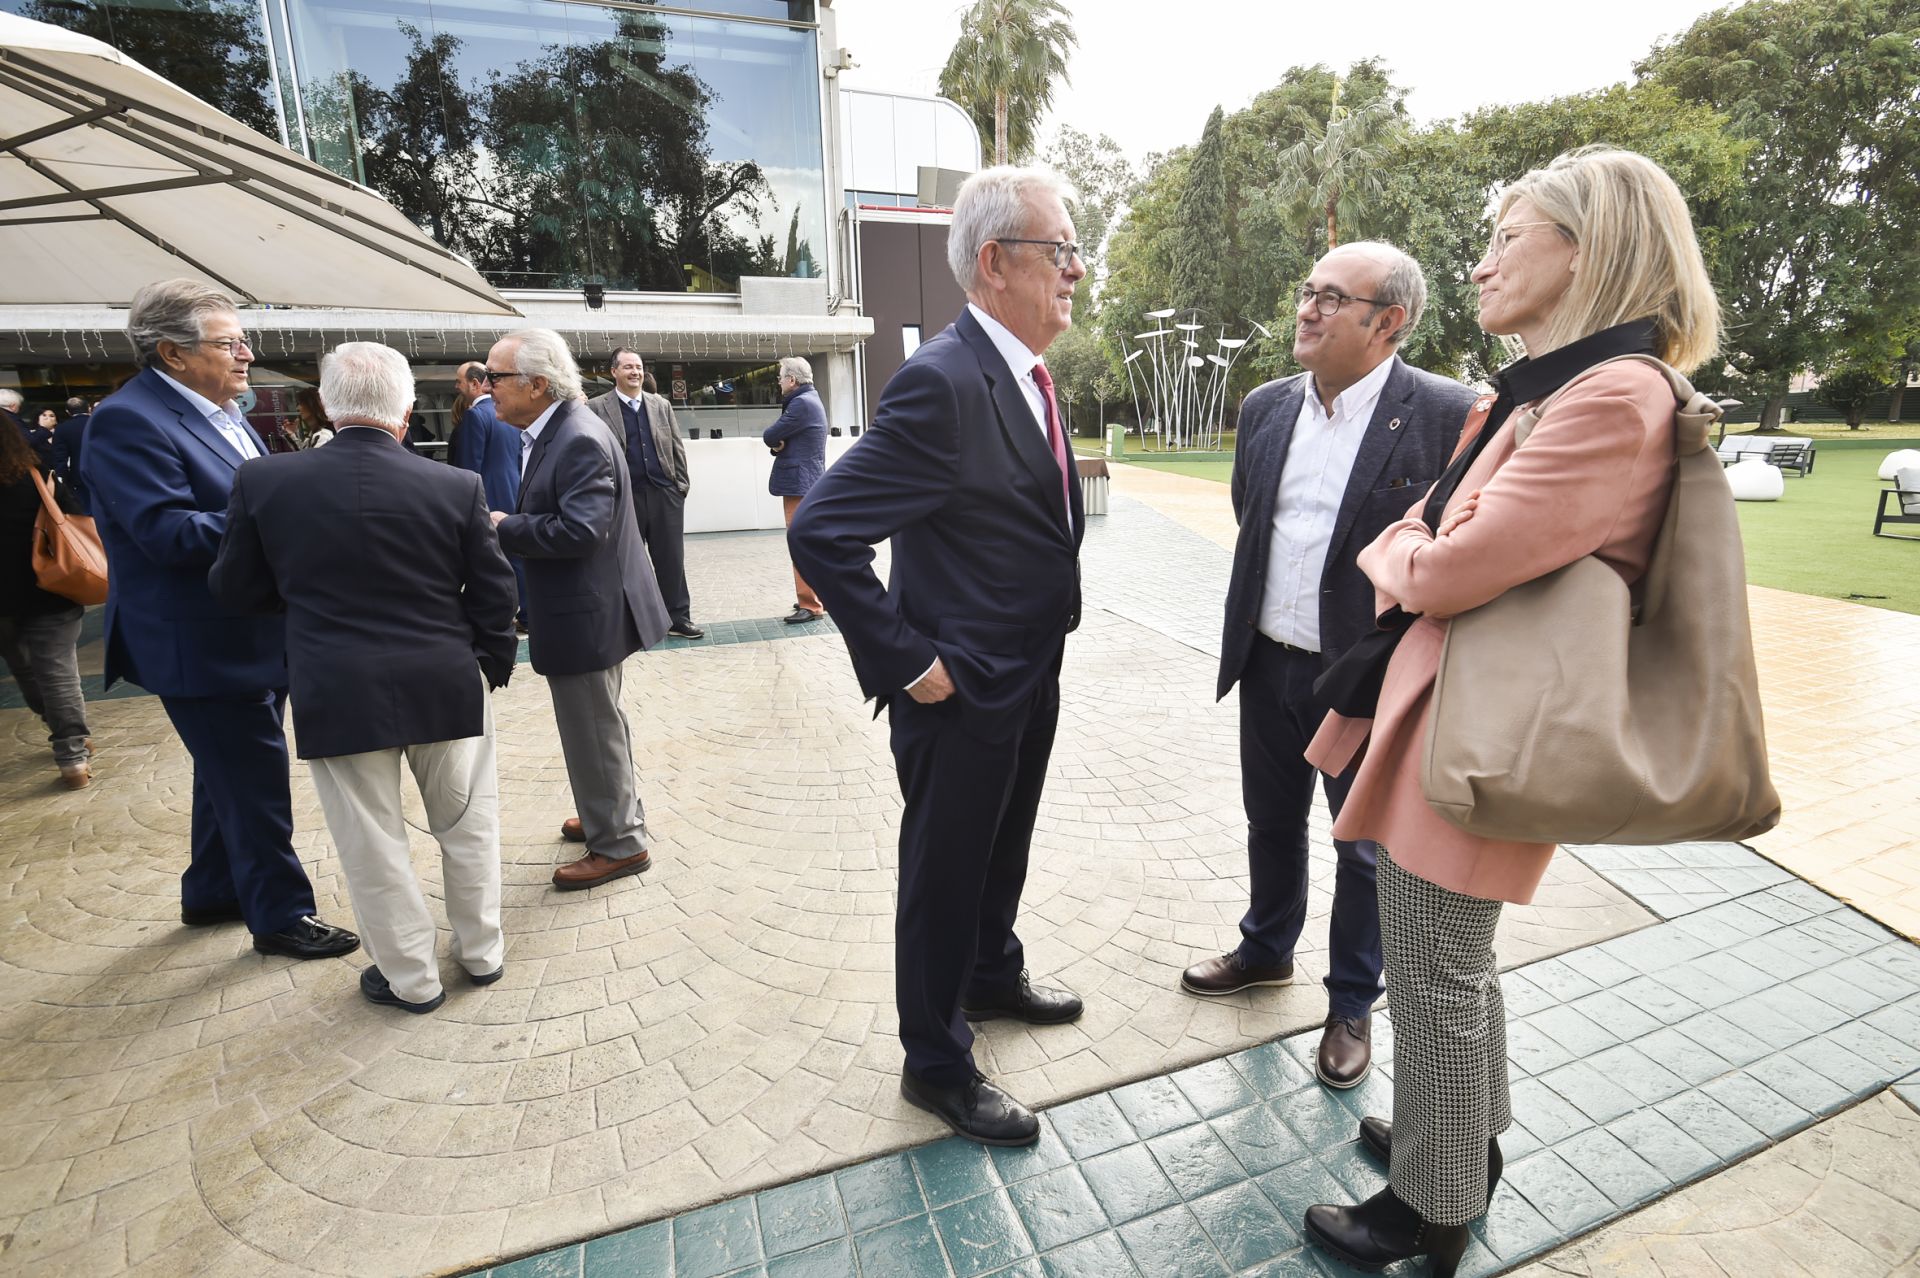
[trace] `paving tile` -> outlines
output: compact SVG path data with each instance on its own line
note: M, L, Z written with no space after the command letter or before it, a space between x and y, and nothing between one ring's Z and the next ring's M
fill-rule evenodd
M1325 1088L1315 1085L1269 1103L1269 1108L1313 1150L1323 1150L1357 1138L1357 1120L1338 1100L1328 1095Z
M1719 1158L1656 1110L1646 1109L1622 1117L1607 1125L1606 1130L1626 1148L1649 1164L1671 1183L1682 1184L1720 1165Z
M1143 1139L1201 1121L1201 1117L1183 1092L1169 1078L1157 1077L1115 1089L1112 1097L1136 1135Z
M1160 1210L1180 1201L1182 1197L1144 1144L1136 1144L1081 1162L1079 1167L1108 1221L1118 1225Z
M624 1278L637 1274L670 1274L673 1256L670 1221L660 1221L589 1241L584 1246L583 1278Z
M1020 1180L1070 1164L1074 1157L1066 1148L1054 1128L1049 1114L1043 1112L1039 1117L1039 1138L1033 1145L1021 1147L992 1147L989 1152L1003 1184L1011 1185Z
M1020 1181L1009 1188L1010 1198L1035 1246L1044 1253L1108 1227L1108 1221L1078 1167L1067 1166Z
M1640 1107L1641 1103L1634 1095L1604 1073L1582 1059L1541 1076L1540 1080L1575 1107L1593 1123L1602 1124Z
M1557 957L1559 962L1590 981L1601 991L1608 990L1633 978L1637 971L1617 957L1609 944L1600 944L1574 949Z
M1809 1115L1820 1115L1842 1107L1853 1095L1851 1089L1825 1076L1787 1053L1780 1053L1752 1064L1746 1069L1746 1074Z
M1766 1143L1764 1135L1702 1090L1691 1090L1654 1106L1655 1110L1667 1118L1690 1137L1724 1161L1733 1161Z
M1791 986L1846 1012L1853 1017L1865 1016L1912 993L1903 981L1862 957L1852 956L1826 968L1811 972L1794 979Z
M498 1278L578 1278L582 1271L582 1247L574 1246L534 1256L493 1268L489 1274Z
M1712 952L1694 959L1674 974L1673 980L1697 1003L1706 1008L1717 1008L1733 1000L1771 987L1781 978L1745 962L1727 952Z
M1257 1177L1256 1182L1283 1217L1293 1222L1302 1219L1307 1207L1317 1203L1339 1203L1349 1201L1348 1191L1318 1159L1309 1156Z
M1527 1074L1541 1074L1569 1063L1575 1059L1575 1054L1552 1038L1537 1024L1530 1020L1511 1024L1507 1028L1507 1051L1509 1059L1517 1069Z
M1853 1052L1858 1056L1879 1066L1890 1077L1899 1077L1920 1065L1920 1040L1903 1041L1885 1032L1866 1021L1858 1021L1838 1028L1822 1040ZM1797 1050L1809 1046L1803 1043Z
M1527 978L1561 1003L1567 1003L1598 991L1602 986L1559 957L1529 965L1525 970Z
M1387 1184L1387 1176L1381 1163L1358 1142L1354 1140L1319 1154L1319 1160L1343 1187L1346 1201L1362 1201L1371 1197Z
M1811 1115L1745 1072L1723 1076L1704 1085L1701 1090L1755 1128L1777 1139L1811 1121Z
M852 1240L843 1238L838 1240L770 1259L766 1267L767 1278L846 1278L856 1272ZM628 1270L624 1278L637 1278L657 1272L647 1270ZM663 1271L660 1278L667 1278Z
M957 1137L951 1138L911 1151L909 1157L918 1175L927 1206L937 1208L998 1188L1000 1180L986 1147Z
M1076 1160L1084 1160L1134 1141L1136 1137L1130 1125L1110 1095L1102 1093L1071 1102L1048 1112L1054 1127L1065 1147Z
M1630 1041L1660 1028L1662 1022L1650 1013L1638 1007L1609 988L1572 1003L1573 1009L1622 1041ZM1511 1030L1508 1053L1512 1054Z
M1555 1006L1534 1014L1525 1023L1544 1034L1576 1058L1605 1049L1618 1041L1616 1036L1593 1022L1569 1006Z
M1004 1190L996 1190L937 1209L931 1214L956 1278L968 1278L998 1270L1033 1252L1034 1247Z
M860 1233L889 1222L923 1214L927 1206L906 1155L894 1155L845 1169L834 1175L852 1232Z
M862 1278L949 1278L952 1272L947 1264L930 1217L923 1213L855 1236L854 1243Z
M801 1251L842 1236L847 1233L847 1219L831 1176L811 1178L761 1192L755 1196L764 1251L770 1258Z
M1668 1178L1606 1129L1596 1128L1578 1134L1557 1146L1553 1152L1621 1209L1629 1209L1665 1191L1669 1186Z
M754 1205L750 1198L740 1198L690 1212L675 1219L673 1232L674 1278L717 1278L761 1261L763 1257Z
M1592 1120L1540 1080L1522 1079L1513 1082L1510 1087L1511 1104L1515 1118L1543 1143L1550 1146L1570 1135L1592 1125Z
M1299 1246L1301 1237L1252 1182L1242 1182L1222 1191L1189 1202L1192 1212L1231 1270L1238 1271L1278 1256Z
M1536 1253L1557 1242L1563 1235L1518 1189L1503 1181L1490 1202L1488 1213L1470 1227L1488 1249L1502 1261L1511 1263Z
M1248 1172L1209 1126L1197 1125L1155 1138L1145 1143L1167 1177L1184 1198L1190 1200L1213 1192L1233 1183L1244 1181Z
M1229 1272L1217 1250L1189 1209L1182 1205L1122 1226L1118 1230L1134 1262L1143 1272L1159 1278L1212 1278Z
M1288 1094L1315 1081L1313 1074L1279 1044L1270 1042L1230 1056L1226 1059L1259 1096L1269 1099ZM1376 1024L1375 1033L1380 1036L1380 1027L1391 1023L1382 1017ZM1377 1056L1381 1051L1381 1043L1376 1040L1375 1049Z
M1696 1086L1733 1069L1733 1065L1701 1043L1673 1028L1664 1027L1651 1034L1640 1037L1631 1046L1657 1065L1678 1077L1689 1086Z
M1720 1013L1705 1013L1681 1021L1676 1027L1680 1032L1732 1066L1743 1066L1770 1054L1774 1048L1754 1035L1737 1026ZM1668 1066L1680 1072L1676 1066Z
M1309 1152L1305 1144L1265 1105L1255 1105L1212 1119L1211 1127L1250 1175L1256 1176L1304 1156Z
M1039 1258L1047 1278L1137 1278L1140 1274L1118 1234L1106 1231L1047 1252Z
M1674 1073L1657 1063L1633 1044L1622 1044L1592 1056L1589 1063L1600 1076L1626 1092L1642 1105L1651 1104L1683 1091L1689 1085Z
M1236 1070L1224 1061L1212 1061L1178 1072L1171 1077L1203 1116L1210 1117L1242 1108L1258 1098Z
M1788 1050L1787 1056L1830 1081L1848 1097L1857 1098L1878 1090L1891 1072L1883 1065L1865 1058L1838 1039L1849 1027L1843 1027L1836 1034L1806 1041Z
M1666 1024L1675 1024L1700 1011L1700 1006L1660 977L1642 976L1615 988L1615 993Z
M1510 1022L1517 1022L1547 1008L1557 1006L1560 1001L1528 979L1523 971L1503 974L1501 980L1503 1000L1507 1010Z
M1543 1150L1506 1167L1503 1180L1516 1189L1563 1234L1578 1232L1612 1215L1615 1207L1609 1198L1581 1175L1553 1150Z

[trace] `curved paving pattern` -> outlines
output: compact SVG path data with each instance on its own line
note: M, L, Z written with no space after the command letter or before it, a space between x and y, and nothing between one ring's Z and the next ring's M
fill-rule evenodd
M191 773L156 700L136 697L90 706L100 750L94 787L75 794L54 788L37 722L20 709L0 712L0 1269L19 1274L409 1274L452 1270L559 1244L930 1140L938 1127L899 1100L890 967L897 799L885 732L860 703L839 639L826 633L783 642L666 649L631 662L625 687L659 860L651 874L587 893L556 895L547 883L570 802L543 684L527 670L498 698L508 976L484 990L451 979L446 1007L423 1019L365 1005L356 990L363 958L302 964L253 954L244 930L177 925L177 876L185 862ZM1179 967L1231 943L1245 893L1233 703L1213 704L1211 663L1168 608L1133 616L1127 594L1096 595L1086 626L1070 645L1062 728L1022 916L1033 969L1075 986L1089 1003L1081 1024L1036 1032L996 1022L981 1038L982 1063L1032 1104L1052 1104L1222 1055L1318 1022L1330 872L1314 887L1299 986L1208 1002L1173 989ZM1537 907L1513 911L1501 952L1514 963L1634 928L1651 917L1573 858L1562 858ZM779 538L699 538L690 549L699 616L764 614L780 605L786 568ZM1110 538L1129 520L1160 569L1204 586L1225 571L1223 554L1137 506L1101 529ZM346 922L351 909L304 766L294 767L295 841L314 878L323 915ZM433 895L439 879L430 839L415 836L415 860Z

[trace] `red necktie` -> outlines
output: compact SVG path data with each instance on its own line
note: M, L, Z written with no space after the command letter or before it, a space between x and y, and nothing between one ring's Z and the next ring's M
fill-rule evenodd
M1031 372L1045 399L1048 446L1061 472L1064 509L1070 524L1071 518L1070 482L1074 472L1070 464L1056 400L1053 380L1044 363L1036 363Z

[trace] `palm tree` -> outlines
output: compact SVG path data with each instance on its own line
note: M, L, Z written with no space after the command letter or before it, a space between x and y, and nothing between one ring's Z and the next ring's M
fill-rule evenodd
M1006 164L1011 156L1030 152L1039 121L1052 100L1054 80L1067 81L1067 56L1077 44L1069 13L1060 0L976 0L962 19L961 33L940 76L940 93L966 107L983 133L992 131L994 164Z
M1389 153L1404 140L1408 130L1404 116L1392 101L1382 98L1351 112L1340 104L1340 84L1336 78L1331 109L1325 126L1310 121L1306 136L1280 154L1275 192L1284 202L1308 205L1324 218L1328 249L1338 246L1340 222L1356 223L1365 205L1383 192L1381 171Z

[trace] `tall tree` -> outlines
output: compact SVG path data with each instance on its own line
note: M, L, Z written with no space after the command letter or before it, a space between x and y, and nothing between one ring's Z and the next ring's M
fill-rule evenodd
M1088 285L1074 292L1074 318L1078 324L1105 275L1105 248L1113 222L1131 198L1139 179L1118 144L1105 133L1092 137L1071 126L1062 126L1045 152L1045 162L1071 184L1078 195L1071 209L1084 260L1089 274Z
M1225 213L1226 185L1222 109L1217 105L1207 119L1200 141L1189 162L1186 182L1175 211L1175 228L1170 305L1200 310L1204 323L1224 321L1226 257L1230 247Z
M1920 277L1920 0L1776 0L1717 10L1637 65L1640 76L1726 113L1733 134L1754 144L1742 183L1698 213L1721 232L1714 277L1727 315L1729 360L1747 397L1762 401L1761 430L1777 429L1792 376L1829 365L1859 335L1913 313Z
M1039 122L1051 102L1055 80L1068 82L1067 59L1077 43L1069 12L1059 0L976 0L962 18L961 33L939 78L940 92L968 109L983 134L993 137L993 163L1002 164L1031 152Z
M1382 164L1409 132L1403 107L1397 102L1382 98L1351 110L1340 103L1340 86L1336 80L1326 122L1309 122L1305 136L1279 155L1276 193L1283 200L1311 208L1324 222L1327 248L1339 245L1339 225L1343 219L1351 226L1360 221L1369 202L1382 194Z

